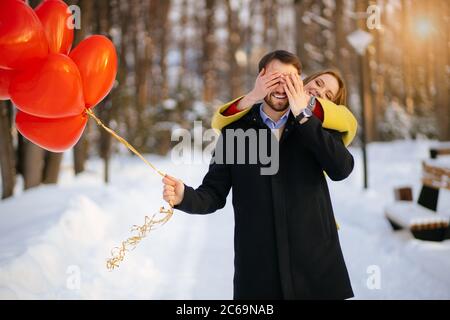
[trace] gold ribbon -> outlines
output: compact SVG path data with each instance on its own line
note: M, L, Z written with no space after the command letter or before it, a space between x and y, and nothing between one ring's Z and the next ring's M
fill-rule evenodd
M164 225L173 215L173 204L169 203L170 207L167 209L161 207L158 214L165 214L161 219L156 219L158 213L155 213L151 218L146 215L143 226L135 225L131 228L131 232L134 234L121 243L120 247L116 247L111 250L111 258L107 260L106 264L107 270L114 270L124 259L126 252L134 249L142 239L146 237L150 231L155 229L155 227ZM91 109L87 108L85 110L86 114L93 118L97 124L109 133L116 139L124 145L141 159L156 172L163 177L167 175L159 170L151 163L142 156L133 146L111 129L102 123L102 121L93 113Z

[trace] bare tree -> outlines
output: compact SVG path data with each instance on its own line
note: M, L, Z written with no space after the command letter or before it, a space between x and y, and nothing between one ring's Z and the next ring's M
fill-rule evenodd
M2 199L12 196L14 192L16 170L15 169L15 158L13 144L11 122L12 124L12 106L10 102L6 101L0 101L0 162L2 182Z
M88 0L79 0L77 3L81 10L81 29L75 30L74 47L80 42L88 35L91 33L92 23L94 21L93 17L94 1ZM86 137L89 130L89 126L87 126L85 132L80 139L73 149L74 161L74 169L76 175L84 171L85 164L88 154L88 140Z
M306 39L307 39L306 29L306 25L302 18L309 3L308 0L303 1L299 0L294 1L296 20L295 18L296 24L296 52L301 59L304 70L308 70L309 66L308 61L309 61L307 52L305 48Z
M161 69L160 73L161 75L161 92L160 101L167 99L169 94L168 82L167 65L167 60L168 46L170 39L170 21L168 18L171 5L171 0L161 0L161 11L159 12L159 16L161 20L160 26L162 26L159 36L160 48L159 53L160 59L160 63L159 65Z
M243 93L242 79L242 75L243 71L236 58L239 49L240 49L242 40L241 35L241 30L239 21L238 16L238 9L232 7L230 0L226 0L227 19L228 37L228 56L229 68L230 90L230 97L237 97Z
M203 54L201 64L202 62L203 90L203 101L208 103L212 101L215 96L216 88L216 75L214 62L215 60L215 37L214 30L215 26L214 22L215 6L216 0L205 0L205 16L203 25L202 48Z
M168 42L170 38L170 29L169 12L171 4L170 0L150 0L149 18L149 23L148 27L153 48L154 54L152 58L152 66L151 87L155 90L152 90L150 98L151 104L155 105L168 97L167 66L166 55L167 57Z
M44 155L44 167L43 178L42 183L47 184L54 184L58 182L58 181L60 170L61 165L63 157L63 153L56 153L48 151L46 151Z
M277 34L278 30L277 17L277 1L273 0L263 0L261 2L263 19L264 27L264 36L263 43L267 46L269 51L274 50L276 47L278 35Z
M185 88L185 81L187 66L187 58L186 54L188 43L184 32L179 32L183 35L180 36L179 42L180 62L177 88ZM181 0L180 11L181 16L178 27L180 31L184 31L187 29L189 20L188 13L188 0Z
M384 50L384 32L375 29L372 33L374 37L374 44L376 49L375 56L375 66L372 79L374 84L373 104L374 112L374 120L375 124L374 129L374 140L380 140L381 136L380 135L379 124L382 120L382 115L386 112L385 83L385 79L386 75L385 71L386 65Z
M111 38L110 34L111 24L114 17L116 18L117 12L113 12L113 7L117 6L117 1L97 0L95 3L95 9L97 24L97 33L104 35ZM108 183L110 179L109 172L112 140L112 138L110 134L101 128L99 128L100 132L99 145L99 152L104 164L104 182ZM99 117L105 125L109 127L112 117L112 113L111 92L104 99L97 108Z
M412 59L411 51L412 53L411 41L409 32L402 32L402 48L403 52L408 53L403 55L403 67L403 78L405 90L405 105L407 110L410 114L414 114L414 100L413 93L414 91L412 75ZM402 26L407 30L411 30L411 16L410 7L407 3L407 0L402 0L401 3L402 10L401 11L401 18Z
M434 66L434 71L436 91L435 104L439 128L439 138L442 140L450 140L450 119L449 82L448 71L447 76L442 66L449 66L449 59L450 53L449 48L446 44L450 42L449 32L445 32L448 28L448 24L449 10L449 3L445 0L441 0L435 2L434 14L437 18L436 39L434 42L435 61Z
M39 147L33 143L25 139L24 142L24 159L18 159L22 161L24 184L24 190L40 185L43 179L44 159L45 150Z
M373 110L371 106L372 102L371 93L370 81L371 77L371 69L369 65L369 59L367 53L361 62L360 68L362 68L359 74L363 77L359 79L363 86L363 96L360 96L360 100L364 99L364 107L365 119L361 119L363 128L361 129L365 131L366 141L369 142L374 140L374 131L376 127L374 121ZM369 4L369 0L363 0L355 2L355 12L365 12ZM359 19L357 22L358 28L367 32L367 25L365 19Z

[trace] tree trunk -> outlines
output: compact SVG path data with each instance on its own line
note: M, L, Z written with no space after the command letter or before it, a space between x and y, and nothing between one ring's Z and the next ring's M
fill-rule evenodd
M405 95L404 99L407 112L410 114L414 114L414 91L412 75L412 61L411 57L412 51L410 33L404 31L402 34L403 57L402 58L403 64L402 66ZM411 17L410 6L408 5L406 0L402 0L401 4L402 8L401 14L402 18L401 22L404 30L410 30L412 26L411 21Z
M186 37L183 32L179 41L180 63L178 75L178 82L177 86L179 89L183 89L186 87L187 65L187 57L186 53L188 46ZM188 6L188 0L181 0L181 16L179 26L180 30L185 30L188 26L188 12L187 14Z
M74 47L88 35L91 33L92 21L93 21L92 17L93 11L94 1L90 0L80 0L78 4L81 10L81 29L75 31ZM73 151L74 159L74 170L76 175L84 171L85 167L85 162L87 158L88 154L88 141L86 137L89 130L89 126L86 126L85 132L74 147Z
M54 184L58 182L58 179L61 165L63 157L63 153L55 153L47 151L46 153L45 151L45 160L43 176L43 180L42 182L46 184Z
M264 32L264 37L263 39L264 45L268 47L268 51L275 50L276 46L277 38L276 34L277 30L277 3L273 0L265 0L261 1L263 18Z
M131 13L132 21L130 26L132 39L132 50L134 57L134 96L136 112L139 116L135 118L136 125L135 125L132 143L139 149L145 148L148 135L149 125L148 116L144 116L149 99L148 82L149 77L147 75L152 72L151 61L152 48L157 41L156 39L151 39L149 35L152 32L160 32L152 30L157 26L148 28L153 22L146 20L151 20L151 14L157 16L157 12L151 12L150 8L145 11L145 6L140 6L140 0L135 0L131 2ZM159 100L160 88L155 86L161 81L155 81L152 93L152 103L156 104ZM154 9L158 11L159 2L153 2Z
M108 184L110 180L109 169L111 154L112 138L110 134L105 130L101 129L100 134L100 139L99 143L100 151L100 155L104 162L104 182ZM112 105L111 101L112 99L110 94L105 99L101 104L99 114L100 119L101 118L102 122L109 126L111 121L111 109Z
M161 11L160 15L161 19L161 24L162 28L160 32L160 57L161 79L161 92L160 101L166 100L169 95L168 83L167 66L167 62L166 58L167 56L168 46L170 38L170 27L169 12L171 4L170 0L163 0L161 6Z
M352 78L353 73L350 66L351 66L350 60L353 53L353 50L350 46L346 38L347 34L348 34L352 27L352 26L347 23L351 19L345 9L345 0L336 0L335 17L334 21L335 35L335 52L334 56L335 58L334 65L339 67L339 69L347 83L347 87L350 87L350 81Z
M87 158L88 148L88 142L85 136L88 129L88 126L86 126L85 132L81 137L80 139L74 147L73 151L74 159L74 172L76 175L85 171L85 163Z
M0 101L0 162L2 181L2 199L12 196L14 191L16 170L15 167L15 158L11 132L11 119L12 107L10 102L4 101Z
M206 0L205 5L205 18L203 30L202 44L203 50L202 68L203 88L203 101L207 102L212 102L215 95L216 90L215 86L216 82L216 79L214 63L215 42L214 29L214 18L215 0Z
M385 71L386 65L384 51L384 36L379 30L375 30L374 35L374 39L376 50L376 67L375 71L374 80L376 84L375 88L376 88L374 95L373 100L375 123L375 134L374 139L379 142L380 138L380 131L378 125L382 119L386 109L385 102Z
M370 81L371 77L370 75L371 71L369 65L369 55L366 49L366 52L362 59L363 59L360 68L364 68L360 74L361 74L360 80L364 85L363 92L363 96L360 97L360 99L364 99L364 103L360 104L364 107L365 119L361 119L362 124L362 128L365 132L366 143L368 143L374 140L374 132L375 126L373 114L373 110L371 106L372 102L371 95ZM368 0L360 1L355 2L356 12L365 12L368 5ZM365 19L360 19L357 24L360 29L367 32L367 25Z
M448 77L444 70L444 66L449 66L449 47L445 44L449 43L449 33L444 31L448 25L448 21L445 21L445 17L448 17L449 11L449 4L446 0L442 0L436 3L435 12L435 16L438 17L436 22L438 25L437 29L438 31L437 36L439 38L434 41L435 47L435 59L434 68L436 89L435 106L437 112L437 116L439 128L439 139L443 141L450 141L450 115L449 86Z
M112 24L110 20L113 12L114 6L118 3L105 0L97 0L96 2L97 22L98 20L97 28L97 32L110 38L109 30ZM103 160L104 168L104 182L109 184L110 177L109 172L109 168L111 153L111 135L107 131L102 128L98 127L100 131L99 146L100 155ZM111 93L109 93L100 104L98 110L98 116L105 125L109 127L112 118L111 111Z
M23 166L24 162L23 160L25 156L25 139L19 132L18 134L16 156L16 174L24 175L24 170Z
M237 11L233 9L229 0L226 1L227 15L228 41L228 52L229 68L230 90L230 98L234 98L239 96L243 94L242 81L242 69L237 62L236 57L236 53L240 47L242 39L240 35L240 27L239 22L238 15Z
M28 0L28 5L29 3L30 7L34 8L42 1L38 0Z
M307 27L304 23L302 17L304 14L309 3L309 1L305 1L295 0L294 3L295 7L296 25L296 53L300 58L302 62L303 70L308 73L310 67L308 63L309 59L308 58L308 54L304 46L307 40L306 33Z
M25 190L35 187L41 184L43 177L44 162L44 158L45 150L37 146L31 142L24 138L24 158L20 160L23 161L22 166L23 169L24 187Z

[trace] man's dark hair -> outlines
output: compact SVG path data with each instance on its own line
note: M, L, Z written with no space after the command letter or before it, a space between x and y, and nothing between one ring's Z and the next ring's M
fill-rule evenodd
M274 60L278 60L285 64L290 64L294 66L298 71L300 75L302 71L302 65L300 60L298 56L294 54L284 50L276 50L265 55L260 61L258 67L258 72L262 72L260 71L267 66L270 62Z

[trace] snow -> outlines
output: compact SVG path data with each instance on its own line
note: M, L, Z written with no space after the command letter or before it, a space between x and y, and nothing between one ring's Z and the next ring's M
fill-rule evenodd
M167 110L174 110L176 108L177 102L173 99L167 99L163 101L163 107Z
M442 156L435 159L428 159L424 162L428 165L444 170L450 170L450 157L444 156L446 157L442 157ZM442 178L443 180L448 177L444 176Z
M106 259L110 257L110 250L130 235L130 226L144 222L144 216L154 214L162 204L160 177L153 173L140 159L124 155L115 157L111 164L111 183L105 186L102 181L102 162L95 158L88 162L86 172L76 177L72 173L69 156L65 156L62 175L58 185L41 186L0 202L0 298L27 299L232 299L233 255L233 214L230 198L223 210L207 216L193 216L177 211L167 224L149 234L134 251L128 252L120 267L110 273L106 268ZM355 293L356 299L450 299L450 240L438 243L416 240L407 231L393 232L384 215L384 207L393 202L393 187L412 185L416 197L420 189L421 161L428 157L429 141L399 141L388 143L376 143L368 145L370 190L362 190L362 166L360 149L352 148L356 163L354 171L349 178L341 182L329 182L336 218L340 226L339 235ZM167 157L150 156L146 157L163 171L180 178L189 185L198 186L207 170L207 164L176 165ZM449 191L441 191L437 210L449 212L450 200ZM371 285L371 275L379 274L378 285Z

